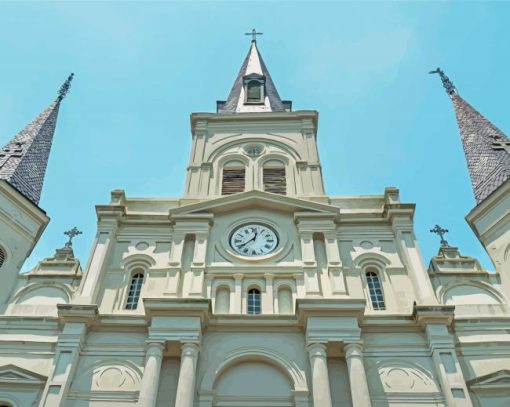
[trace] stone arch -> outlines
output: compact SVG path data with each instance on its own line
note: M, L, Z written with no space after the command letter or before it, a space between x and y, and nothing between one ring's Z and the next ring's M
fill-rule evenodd
M53 302L46 305L55 305L58 303L68 303L72 297L73 293L71 289L66 285L54 282L42 282L31 284L20 289L15 295L13 299L13 304L20 304L27 300L36 297L38 290L42 296L55 299L59 298L63 301ZM47 295L53 291L58 296L49 296Z
M353 262L356 268L365 268L370 266L374 266L380 270L383 270L391 264L391 260L383 254L375 252L371 252L367 253L363 253L354 258Z
M216 367L212 366L208 368L203 377L200 388L200 394L213 394L215 390L215 386L221 375L233 366L246 362L252 362L256 361L268 364L277 369L288 378L293 388L294 392L308 392L308 388L305 376L294 361L290 361L273 351L261 348L258 349L251 348L247 349L239 349L228 354L224 357L222 362Z
M272 140L261 137L256 137L249 140L249 144L259 143L264 144L269 146L273 146L278 148L284 152L288 153L291 158L299 162L300 156L294 147L279 141ZM248 143L248 140L242 139L237 139L235 140L229 141L222 144L216 148L210 153L205 161L210 162L216 161L218 156L222 156L226 150L237 146L241 147L243 145ZM227 153L226 157L231 156L240 156L246 159L249 159L242 154L236 153L228 154ZM264 153L261 157L265 157Z
M486 302L488 303L481 302L477 304L502 304L506 302L506 301L502 294L496 289L491 285L481 281L463 280L465 281L453 281L440 288L438 291L438 297L441 303L445 304L449 300L448 295L455 291L455 289L467 289L466 295L480 294L485 295L490 298L496 302ZM475 289L479 292L469 292L469 289ZM473 305L472 297L467 304Z
M147 254L141 253L133 253L135 254L130 254L121 261L121 268L130 271L138 267L142 268L147 270L156 265L156 260L151 256Z
M0 394L0 407L5 407L3 406L10 407L16 407L21 406L21 405L20 401L16 399L12 396L7 396L2 394L1 396Z

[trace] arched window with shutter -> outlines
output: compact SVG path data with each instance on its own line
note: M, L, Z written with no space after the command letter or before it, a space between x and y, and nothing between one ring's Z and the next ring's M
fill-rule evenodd
M278 160L270 160L265 162L263 166L263 183L264 191L278 194L285 195L287 191L286 180L286 175L285 164Z
M385 303L382 289L378 273L374 270L370 269L371 270L366 271L365 275L368 289L371 303L372 309L377 310L385 310Z
M129 288L125 309L129 310L133 310L137 309L144 278L144 272L138 271L133 274Z
M252 315L261 314L261 293L259 289L253 288L248 291L247 306L247 313Z
M229 195L237 193L244 192L245 188L245 165L242 161L233 160L228 162L223 166L222 181L222 195Z

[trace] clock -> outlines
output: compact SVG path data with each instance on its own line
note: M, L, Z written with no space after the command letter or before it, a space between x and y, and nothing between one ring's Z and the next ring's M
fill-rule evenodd
M235 252L241 255L249 257L257 257L266 255L274 251L278 245L278 235L271 227L261 224L245 224L235 229L232 233L230 239L230 245Z

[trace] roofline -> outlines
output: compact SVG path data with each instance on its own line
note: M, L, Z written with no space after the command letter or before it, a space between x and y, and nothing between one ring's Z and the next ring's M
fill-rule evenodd
M319 114L317 110L298 110L298 111L288 112L256 112L230 113L232 114L224 113L217 113L199 112L191 113L190 118L190 122L192 129L197 121L211 121L215 122L230 121L247 121L252 120L283 119L298 119L311 118L317 129Z

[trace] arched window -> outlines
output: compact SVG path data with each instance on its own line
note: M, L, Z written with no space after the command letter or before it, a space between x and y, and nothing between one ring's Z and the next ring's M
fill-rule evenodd
M264 191L279 194L286 195L286 173L284 164L280 161L276 160L270 160L265 163L263 167L263 181Z
M246 102L249 103L262 103L263 101L263 84L261 81L257 80L250 80L246 85Z
M0 246L0 269L1 269L6 259L6 253L4 249Z
M132 310L137 309L138 304L142 286L143 284L144 276L143 272L138 272L133 274L130 285L127 299L125 309Z
M247 313L253 315L262 313L261 312L261 294L259 290L254 288L253 288L248 291L247 306Z
M373 271L367 271L365 275L366 275L366 279L370 297L371 302L373 310L385 310L385 304L382 289L379 278L377 273Z
M245 186L245 165L240 161L234 161L234 160L226 163L223 168L222 181L222 195L228 195L237 193L244 192Z
M278 309L280 314L291 314L293 313L293 309L292 292L289 287L283 286L285 287L280 287L278 291Z
M223 286L222 286L217 289L216 293L215 306L215 313L221 314L225 314L229 313L230 303L230 291L229 287Z

